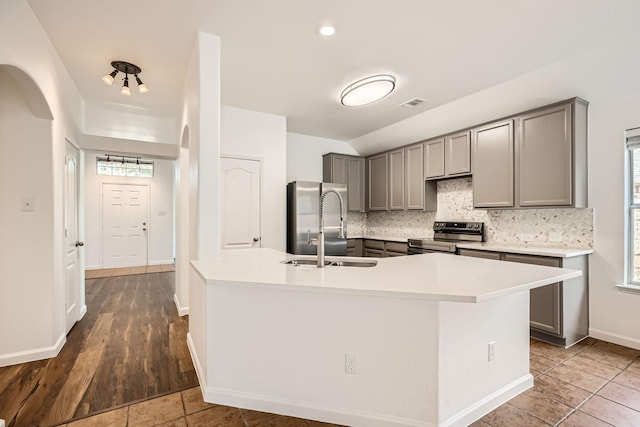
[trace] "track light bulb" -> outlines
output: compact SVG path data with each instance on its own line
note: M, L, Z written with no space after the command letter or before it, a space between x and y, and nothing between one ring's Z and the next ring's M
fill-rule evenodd
M143 94L149 92L149 90L148 88L137 75L135 75L136 81L138 85L138 89L139 93Z
M106 84L111 86L113 84L115 76L116 76L118 71L117 70L113 70L110 74L108 74L103 77L102 76L102 81Z
M126 76L124 80L124 83L121 90L121 94L126 96L130 96L131 94L131 93L128 82L128 76Z

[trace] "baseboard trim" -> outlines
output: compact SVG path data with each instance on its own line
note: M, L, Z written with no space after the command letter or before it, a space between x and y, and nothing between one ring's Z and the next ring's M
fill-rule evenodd
M79 322L82 319L87 312L87 308L86 304L81 306L80 314L78 320Z
M196 373L202 391L204 396L204 391L206 390L207 384L205 375L199 360L191 334L188 331L187 336L187 344Z
M484 398L445 421L439 424L439 427L443 427L466 426L474 422L504 403L530 388L534 386L534 379L531 374L527 374Z
M204 400L207 402L259 411L282 414L325 422L347 425L363 425L375 427L452 427L467 426L514 397L534 386L534 380L532 375L526 374L471 406L440 423L436 424L427 421L335 407L313 403L296 401L255 394L204 386L201 380L201 385L204 391Z
M53 346L18 352L2 355L0 355L0 367L8 366L23 363L46 359L56 357L59 353L66 341L66 335L62 334Z
M101 265L91 265L89 266L85 265L84 270L95 270L102 269Z
M179 316L181 317L189 314L189 307L182 307L179 301L177 294L174 293L174 303L178 312Z
M437 427L437 425L426 421L369 412L352 410L313 403L277 398L270 396L254 394L212 387L205 387L204 400L207 402L265 412L276 413L291 416L344 425L365 425L369 427Z
M640 350L640 340L622 335L617 334L604 331L592 328L589 328L589 336L601 340L628 347L635 349Z
M174 264L174 260L172 259L168 260L152 261L149 261L147 265L161 265Z

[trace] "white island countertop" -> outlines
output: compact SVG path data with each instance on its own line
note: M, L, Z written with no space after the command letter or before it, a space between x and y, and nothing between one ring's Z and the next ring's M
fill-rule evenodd
M314 256L294 256L276 250L263 248L259 249L229 250L223 251L215 258L192 261L192 265L208 285L236 283L251 286L270 287L282 289L378 296L472 303L488 300L580 276L581 271L559 268L497 261L438 253L388 258L327 257L326 260L375 260L379 263L374 267L346 267L328 266L322 269L312 265L298 266L283 264L283 260L292 258L315 259Z

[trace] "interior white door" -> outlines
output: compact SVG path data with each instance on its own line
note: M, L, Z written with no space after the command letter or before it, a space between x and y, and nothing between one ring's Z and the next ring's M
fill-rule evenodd
M109 268L139 266L147 265L148 239L148 185L120 184L104 184L102 189L103 257L103 268Z
M81 269L79 263L79 247L84 244L78 240L79 233L78 226L78 160L79 154L77 149L67 142L65 152L64 220L65 224L64 233L65 256L64 260L65 266L65 286L66 332L68 333L75 323L79 320L80 316Z
M244 159L227 157L221 157L221 176L222 228L222 249L229 249L261 247L260 221L261 215L261 162L257 160Z

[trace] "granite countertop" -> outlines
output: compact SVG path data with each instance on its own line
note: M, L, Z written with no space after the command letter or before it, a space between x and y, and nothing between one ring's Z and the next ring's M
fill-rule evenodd
M288 259L315 259L315 256L293 256L277 250L262 248L263 249L223 250L217 257L192 261L192 265L208 285L242 285L301 291L322 292L443 301L476 303L580 276L581 271L527 264L511 263L439 253L426 254L402 257L382 258L326 257L327 260L345 260L377 261L376 267L342 267L330 266L318 269L315 265L288 265L281 262Z
M578 256L587 255L593 253L593 249L554 248L535 246L524 246L518 245L500 244L488 242L467 242L463 243L457 243L458 248L479 250L497 252L515 253L519 254L545 256L560 258L568 258Z

